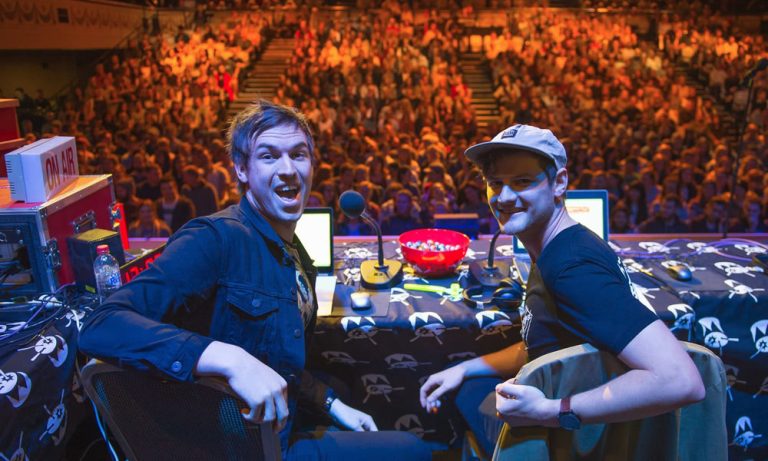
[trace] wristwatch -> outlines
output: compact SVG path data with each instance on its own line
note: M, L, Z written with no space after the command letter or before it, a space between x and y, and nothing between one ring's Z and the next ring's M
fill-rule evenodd
M323 405L325 412L328 413L330 412L330 409L334 401L338 398L334 391L332 389L328 388L327 392L326 390L326 396Z
M569 396L561 399L560 410L558 417L558 421L561 428L568 430L576 430L581 428L581 418L571 410L571 397Z

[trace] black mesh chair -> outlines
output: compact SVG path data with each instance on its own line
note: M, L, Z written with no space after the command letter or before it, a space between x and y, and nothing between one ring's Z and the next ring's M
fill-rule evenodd
M82 383L87 394L94 403L100 416L112 433L127 458L132 461L187 460L257 460L274 461L280 459L280 441L269 424L251 424L244 420L240 410L247 406L229 391L223 382L211 378L192 383L163 380L138 371L127 370L92 359L81 371Z

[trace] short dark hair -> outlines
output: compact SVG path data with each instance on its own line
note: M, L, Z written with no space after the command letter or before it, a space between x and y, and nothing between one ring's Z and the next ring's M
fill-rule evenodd
M484 177L487 177L489 171L501 155L515 155L521 152L531 153L531 154L535 155L539 164L546 175L548 183L551 185L554 183L558 170L553 160L526 150L509 150L503 151L495 150L483 154L477 161L478 164Z
M314 165L314 140L306 118L295 109L287 106L275 104L265 100L259 100L238 113L231 121L227 134L227 145L229 154L234 164L246 168L253 143L257 137L267 130L284 125L291 125L300 129L306 137L311 158ZM244 185L240 183L241 189Z
M165 175L160 178L159 185L165 184L169 184L173 186L176 191L178 188L176 181L171 175Z

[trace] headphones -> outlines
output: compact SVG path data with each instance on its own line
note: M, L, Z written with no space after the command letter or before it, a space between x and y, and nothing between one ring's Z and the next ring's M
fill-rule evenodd
M474 285L465 289L463 293L463 298L464 302L468 307L482 309L496 307L502 310L516 310L522 302L524 291L523 287L518 281L508 278L501 281L500 286L494 290L490 296L485 296L490 289L481 285Z

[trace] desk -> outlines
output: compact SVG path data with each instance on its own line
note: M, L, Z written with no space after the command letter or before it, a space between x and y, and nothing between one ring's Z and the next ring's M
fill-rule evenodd
M732 459L768 457L768 276L748 262L753 253L767 250L746 241L698 242L687 240L614 240L614 249L624 260L638 296L664 320L679 338L706 345L723 359L729 374L728 428ZM425 438L451 444L462 436L463 422L450 401L445 401L438 415L426 414L419 405L418 389L427 376L458 361L499 349L520 340L519 329L512 324L518 319L515 312L479 311L430 293L408 293L400 285L389 292L389 308L385 316L367 317L348 313L319 318L311 362L347 384L351 390L352 403L374 416L380 428L411 431ZM338 240L335 251L338 279L351 287L336 290L343 292L355 289L359 282L359 262L376 255L375 241ZM685 261L693 270L693 279L688 282L678 281L668 274L665 265L672 260ZM487 257L489 240L472 241L465 262ZM512 260L511 242L501 237L496 248L497 260ZM401 259L395 239L386 238L384 248L385 258ZM464 276L459 272L454 278L428 281L445 286ZM406 281L414 281L415 276L407 274Z

